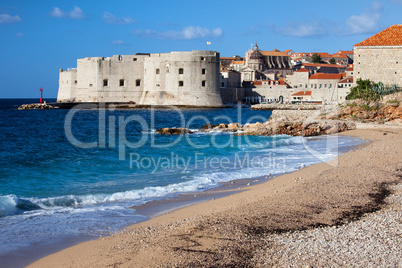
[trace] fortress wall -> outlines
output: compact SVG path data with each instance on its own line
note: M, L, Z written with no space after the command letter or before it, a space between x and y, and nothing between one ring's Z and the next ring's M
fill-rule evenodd
M64 71L60 68L59 75L59 89L57 99L59 101L65 101L70 100L74 98L76 94L77 69L68 70Z
M355 82L359 78L364 80L369 79L375 82L381 82L385 85L397 84L400 88L402 85L402 46L378 47L374 46L368 47L362 47L356 46L354 49L354 72Z
M219 106L223 104L220 95L218 86L219 82L219 53L211 51L193 51L191 52L176 52L160 54L152 54L144 63L145 72L144 78L145 82L145 88L139 104L148 105L177 105L200 106Z
M78 88L77 101L90 102L138 102L143 88L143 74L144 58L149 56L126 55L122 56L117 55L110 58L90 58L80 59L77 61L78 77Z
M242 101L242 100L245 96L245 88L237 87L221 87L220 89L220 93L223 103L229 103L227 104L233 103L237 103Z
M77 59L77 69L74 75L68 73L60 72L59 94L58 102L131 102L144 105L177 105L200 106L222 106L222 101L219 92L219 53L212 51L193 51L191 52L177 52L158 54L124 55L117 55L107 58L97 57Z

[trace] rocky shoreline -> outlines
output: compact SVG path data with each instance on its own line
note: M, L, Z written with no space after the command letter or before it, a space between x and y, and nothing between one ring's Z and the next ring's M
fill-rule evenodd
M302 136L306 137L322 135L327 135L345 131L355 129L356 125L354 123L338 121L304 121L300 120L296 121L289 121L285 118L276 118L268 120L264 123L259 122L251 124L241 125L237 123L224 124L224 123L214 125L209 123L206 124L197 131L200 132L211 132L215 131L226 132L231 132L238 136L255 135L269 136L274 135L280 135L284 134L292 136ZM172 135L193 134L194 132L187 128L162 128L156 130L155 133L166 135Z
M382 123L389 122L402 123L402 91L391 95L385 96L382 100L377 102L373 102L368 104L361 100L356 100L350 101L345 105L341 105L330 111L329 113L320 115L322 119L344 120L349 120L365 122L373 122Z

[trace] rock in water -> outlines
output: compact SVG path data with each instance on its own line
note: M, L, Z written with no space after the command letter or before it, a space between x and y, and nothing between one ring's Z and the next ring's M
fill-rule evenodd
M188 134L192 134L193 132L186 128L160 128L155 131L156 133L166 135L175 135Z

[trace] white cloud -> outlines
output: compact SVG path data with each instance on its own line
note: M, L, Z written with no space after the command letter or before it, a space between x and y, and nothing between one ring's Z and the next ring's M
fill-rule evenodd
M365 9L363 13L359 15L353 15L346 20L346 28L343 34L360 34L373 33L378 31L382 27L378 24L383 13L383 9L381 5L378 1L374 1L371 7Z
M289 23L286 27L282 27L276 28L276 30L279 34L287 36L302 37L317 37L327 35L327 31L325 29L318 20L314 20L310 22L295 22Z
M16 37L20 37L20 38L24 36L24 34L22 33L16 33Z
M14 16L12 16L8 14L0 14L0 24L6 24L13 23L22 22L22 20L18 15Z
M51 11L50 15L54 17L61 18L79 19L83 19L85 17L82 9L76 6L75 5L74 9L68 12L66 12L57 7L53 7L55 8Z
M132 24L136 22L135 20L130 17L122 18L117 17L112 14L109 12L104 12L103 15L103 19L105 23L112 24Z
M183 40L191 40L191 39L220 37L224 34L221 28L216 28L211 30L206 28L204 28L197 26L189 26L184 28L180 31L168 31L162 32L151 30L137 30L132 33L135 35L139 35L148 38L164 39Z
M129 44L124 41L120 40L115 40L110 44L115 45L127 45Z

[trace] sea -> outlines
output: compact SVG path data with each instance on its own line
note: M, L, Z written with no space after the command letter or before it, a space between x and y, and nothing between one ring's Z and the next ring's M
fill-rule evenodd
M200 132L199 128L206 124L232 123L249 124L268 120L272 111L254 111L247 107L212 109L179 109L172 107L168 109L149 108L130 110L123 110L106 107L99 109L86 106L78 106L73 109L17 110L20 105L28 103L37 103L38 99L0 99L0 265L22 266L53 251L83 240L94 239L112 234L130 225L150 218L131 207L186 194L204 192L234 180L271 177L294 171L312 164L333 160L329 164L336 165L336 156L362 143L360 139L347 136L293 137L285 135L267 136L244 136L222 131ZM183 135L157 135L154 130L164 127L187 127L194 133ZM47 98L48 103L56 100Z

